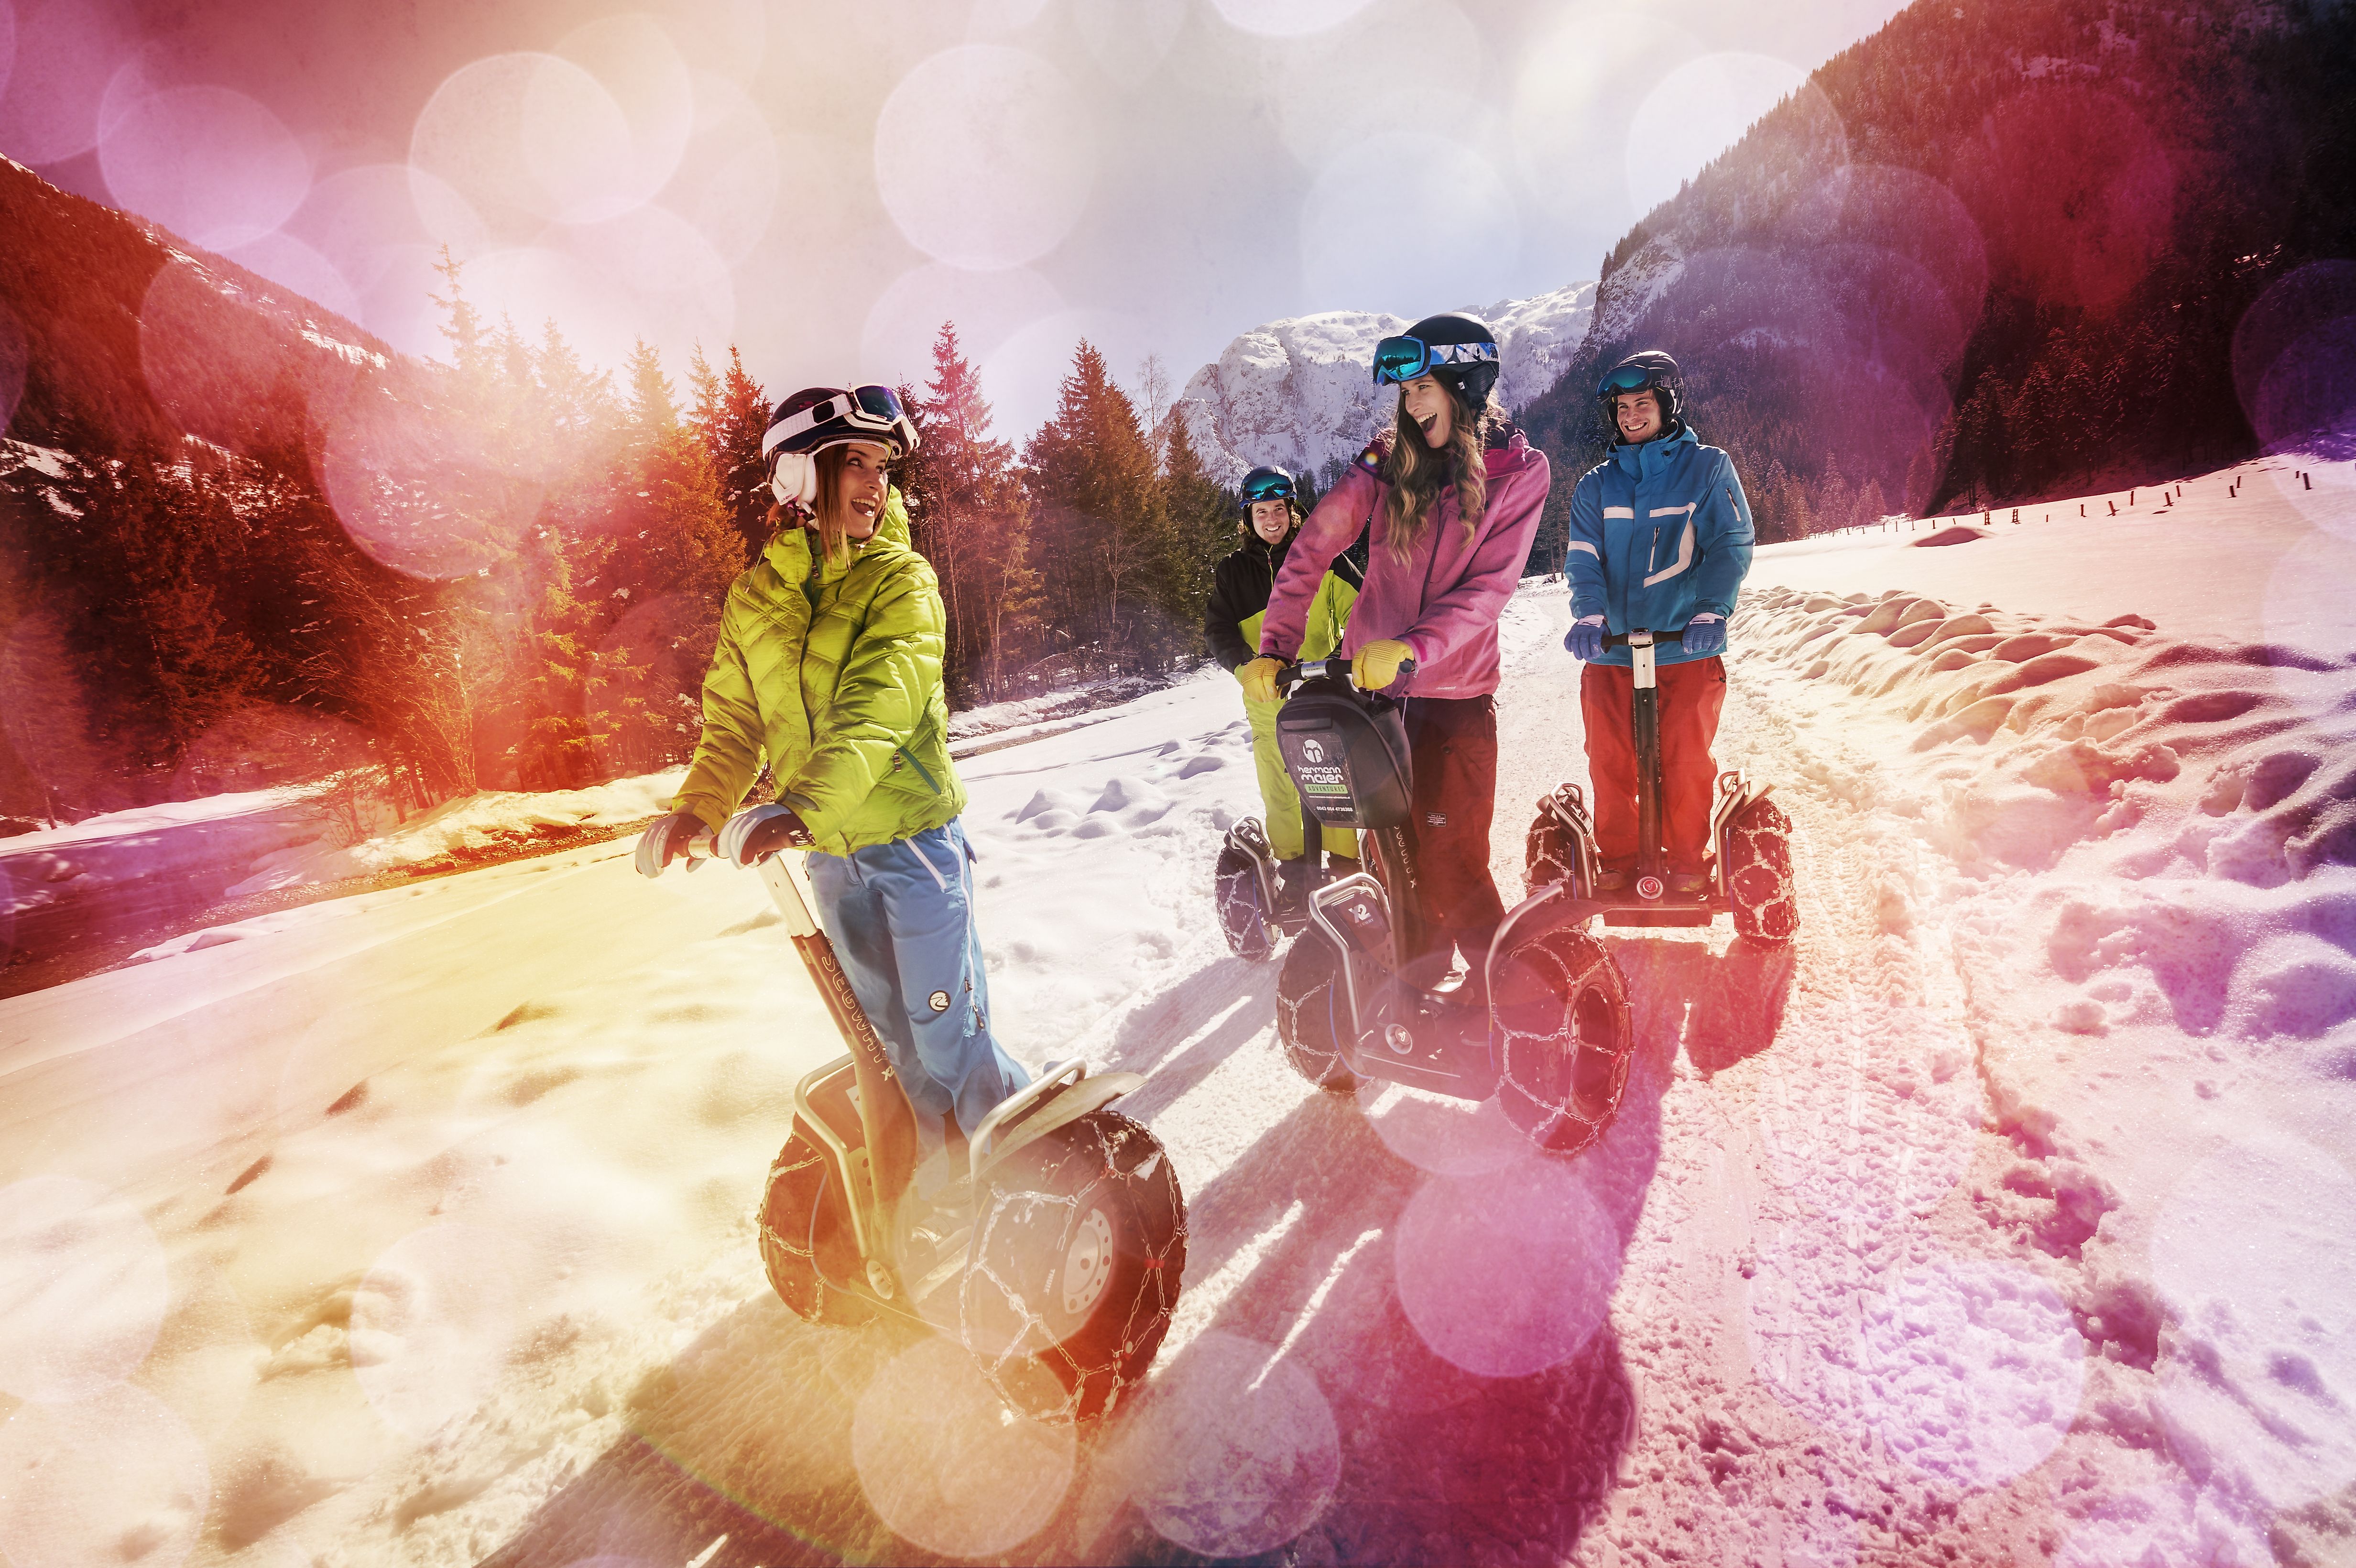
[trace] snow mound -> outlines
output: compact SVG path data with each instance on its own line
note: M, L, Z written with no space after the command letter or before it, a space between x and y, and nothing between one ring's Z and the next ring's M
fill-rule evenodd
M665 810L685 774L682 768L579 789L541 794L483 792L442 805L388 832L340 848L327 836L277 850L253 861L250 876L228 890L230 897L305 884L327 882L427 863L569 829L622 826L652 817Z

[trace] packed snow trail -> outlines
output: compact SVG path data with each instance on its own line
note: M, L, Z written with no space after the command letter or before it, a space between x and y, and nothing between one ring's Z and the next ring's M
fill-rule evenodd
M20 1563L145 1551L154 1562L566 1563L594 1554L726 1564L908 1559L1874 1563L2247 1563L2342 1553L2356 1459L2333 1404L2356 1384L2356 1184L2343 1166L2356 968L2344 784L2350 644L2309 617L2294 641L2206 645L2173 624L2097 626L2043 603L2037 527L2001 539L1901 555L1900 594L1776 588L1821 564L1764 550L1739 624L1720 760L1771 781L1797 826L1802 936L1781 954L1715 932L1609 933L1635 997L1639 1056L1620 1122L1588 1156L1540 1159L1488 1108L1373 1085L1351 1097L1312 1092L1284 1067L1270 1029L1276 969L1227 957L1212 918L1209 869L1224 827L1257 804L1233 680L1218 672L966 764L998 1027L1031 1062L1078 1051L1149 1074L1129 1104L1170 1145L1192 1204L1186 1292L1145 1398L1083 1435L1001 1422L969 1362L944 1341L802 1326L760 1280L748 1219L797 1075L840 1051L754 880L716 869L645 883L614 846L284 912L125 970L2 1004L1 1343L0 1473L44 1460L0 1505L0 1547ZM1558 585L1529 584L1507 612L1495 871L1511 897L1531 803L1584 768ZM2154 518L2104 592L2194 571L2219 539ZM1938 563L1985 549L2022 574L1970 611L1934 602Z

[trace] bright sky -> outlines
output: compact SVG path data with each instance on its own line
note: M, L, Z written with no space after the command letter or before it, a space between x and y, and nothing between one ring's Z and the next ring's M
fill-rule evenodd
M610 366L643 333L677 369L690 344L736 345L768 387L922 377L937 323L956 318L1010 434L1042 420L1077 336L1097 341L1125 381L1155 352L1179 382L1239 331L1278 317L1343 307L1418 315L1538 293L1594 276L1604 250L1815 67L1893 15L1896 0L1694 0L1675 8L1597 0L867 0L845 4L656 0L637 10L581 0L414 0L398 5L280 0L0 0L0 149L70 189L139 212L330 305L406 349L436 351L426 262L444 242L468 262L468 289L530 326L552 315L592 358Z

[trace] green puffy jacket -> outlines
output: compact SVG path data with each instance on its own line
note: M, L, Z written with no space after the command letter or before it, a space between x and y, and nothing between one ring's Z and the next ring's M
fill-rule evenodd
M841 570L815 559L815 534L796 526L781 528L755 564L734 581L723 610L717 647L703 686L703 731L674 806L692 811L716 830L736 808L766 758L779 782L779 798L797 810L822 849L836 855L907 837L947 823L962 811L967 796L948 760L941 672L946 618L934 571L910 545L907 512L895 487L873 535Z

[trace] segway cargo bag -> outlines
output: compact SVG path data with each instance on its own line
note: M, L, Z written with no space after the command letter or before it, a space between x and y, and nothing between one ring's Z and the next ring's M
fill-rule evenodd
M1355 694L1333 678L1321 677L1299 685L1279 712L1278 740L1286 768L1304 803L1323 826L1375 831L1398 827L1408 819L1410 809L1411 769L1400 704L1383 696Z

